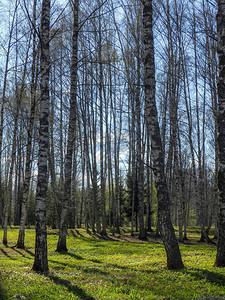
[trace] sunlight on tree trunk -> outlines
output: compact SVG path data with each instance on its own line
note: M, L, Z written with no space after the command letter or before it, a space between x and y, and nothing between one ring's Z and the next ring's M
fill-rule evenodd
M170 202L164 170L164 164L162 154L162 147L159 127L155 99L155 77L154 54L152 23L152 0L143 0L144 9L143 12L143 23L144 45L145 46L144 53L144 66L145 70L144 77L145 97L146 113L147 124L151 137L152 158L155 181L157 191L158 207L159 227L167 254L167 265L169 269L179 269L184 267L183 264L178 244L172 224L170 216Z
M42 14L40 34L41 49L40 66L40 93L41 91L40 100L39 137L38 167L37 191L36 194L36 231L35 254L33 269L34 271L42 273L48 273L47 243L46 213L47 183L48 185L48 172L47 163L48 159L49 127L49 76L50 68L49 45L50 16L50 0L43 0L42 5Z

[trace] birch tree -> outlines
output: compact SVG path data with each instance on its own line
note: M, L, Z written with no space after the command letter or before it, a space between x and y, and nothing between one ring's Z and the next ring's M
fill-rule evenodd
M50 68L49 45L50 16L50 0L43 0L42 5L42 10L40 34L41 51L40 62L40 107L39 130L39 141L38 164L37 192L36 195L36 231L35 252L35 256L33 270L42 273L48 273L47 244L46 212L47 185L48 181L48 170L47 163L48 159L49 121L49 78Z
M76 104L77 82L77 51L78 45L77 47L78 37L78 13L79 1L75 0L73 5L74 15L73 31L72 46L71 77L70 100L70 109L69 124L67 146L67 150L65 160L65 172L64 193L64 197L62 205L62 209L60 225L59 237L57 247L57 251L61 252L63 251L67 251L66 243L66 239L68 222L68 211L70 202L71 194L72 167L72 159L73 155L75 134L76 120Z
M170 200L167 187L164 168L164 163L162 153L162 146L159 126L155 98L155 76L154 53L152 22L152 0L142 0L143 6L143 28L144 52L144 79L146 120L151 138L152 160L154 173L155 183L157 191L159 227L164 244L167 256L167 265L169 269L179 269L184 267L182 261L177 239L176 238L170 215Z
M217 26L218 44L217 49L219 64L219 74L217 86L218 90L218 120L217 118L218 126L218 137L219 159L218 178L219 200L219 224L218 228L219 232L218 238L217 253L215 265L218 267L225 267L225 21L224 23L225 15L225 0L218 0Z
M3 197L2 178L2 150L3 140L4 122L4 118L5 118L4 114L6 102L6 96L7 84L9 69L10 60L10 56L12 49L12 45L13 45L12 41L13 37L13 33L15 25L16 19L16 15L19 3L16 2L15 8L14 8L12 20L11 22L7 48L6 56L5 69L4 74L3 85L1 101L1 105L0 120L1 118L0 125L0 204L3 208Z
M33 54L32 60L31 89L31 98L30 113L29 124L27 134L27 146L26 153L25 174L25 178L23 184L23 195L21 209L20 226L18 239L17 244L17 248L24 248L25 228L26 221L27 215L27 203L29 191L31 172L31 162L32 142L33 132L35 112L36 100L36 82L35 78L36 50L36 32L33 27L33 50L32 48ZM36 0L34 0L33 7L33 26L36 27Z

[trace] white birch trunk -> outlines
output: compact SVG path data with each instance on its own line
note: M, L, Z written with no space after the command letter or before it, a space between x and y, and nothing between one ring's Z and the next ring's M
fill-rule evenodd
M162 154L162 146L155 99L155 76L154 53L152 22L152 0L143 0L142 2L144 6L143 15L143 24L144 46L145 46L144 53L144 67L145 71L144 76L145 98L146 119L148 128L151 136L152 158L155 182L157 191L158 205L159 228L164 244L167 256L167 265L169 269L179 269L184 267L183 264L178 244L172 224L170 214L170 201L166 181L164 169L164 162Z
M50 0L43 0L42 5L42 14L40 36L41 47L40 70L40 90L41 94L40 98L39 141L38 166L37 193L36 191L36 231L35 254L33 269L34 271L42 273L48 273L47 244L46 212L46 203L48 174L47 159L48 161L49 123L49 74L50 68L49 45L50 16Z

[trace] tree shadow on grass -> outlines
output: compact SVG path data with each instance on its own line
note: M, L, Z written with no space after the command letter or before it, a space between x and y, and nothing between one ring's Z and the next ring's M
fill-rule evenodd
M98 239L102 241L102 240L107 241L112 241L117 242L117 240L110 238L112 237L102 235L95 233L93 233L91 234L92 238Z
M26 256L22 251L15 248L16 247L11 247L11 249L20 255L25 258L31 259L31 258Z
M68 252L64 252L60 253L61 255L70 256L78 260L83 260L85 259L81 256L74 253Z
M12 260L16 260L17 259L13 258L11 255L10 256L8 252L3 249L0 249L0 255L1 253Z
M204 269L192 269L187 272L192 276L193 276L198 280L205 279L209 282L213 284L219 285L221 286L225 286L225 276L221 274L219 274L215 272Z
M82 260L84 259L83 257L78 255L74 253L67 252L63 252L59 254L61 255L70 256L78 260ZM72 268L73 267L74 267L73 265L69 265L67 262L63 262L49 258L49 260L48 258L49 262L55 263L65 266L69 266ZM26 253L27 253L34 257L36 255L28 249L24 249Z
M81 300L94 300L95 298L89 295L82 289L74 285L72 285L70 281L62 279L54 275L48 275L49 278L56 284L65 286L68 290L68 291L73 293L75 296L79 296Z
M74 231L75 230L70 229L68 232L68 235L71 235L76 238L77 236Z
M88 228L87 234L88 233L90 235L90 237L85 237L78 229L73 229L75 230L69 230L68 233L74 237L78 237L78 236L83 239L87 241L90 241L90 238L91 237L91 238L95 239L92 241L96 242L96 240L103 241L101 240L110 241L118 241L112 238L107 235L108 236L104 236L100 234L91 232Z
M26 248L25 249L24 248L25 252L29 254L34 257L35 255L33 252Z
M66 262L61 262L56 260L50 259L48 259L49 262L60 265L66 267L74 268L74 265L69 264ZM60 269L66 269L62 267L61 267ZM55 266L54 268L56 268Z
M76 268L79 270L80 270L85 273L94 274L99 273L97 274L103 275L105 276L109 274L108 272L104 271L99 268L97 268L93 266L87 267L80 266Z
M97 259L90 259L88 260L94 263L103 264L103 262Z
M75 231L78 236L84 237L84 235L80 233L76 228ZM75 235L74 235L75 237L77 236Z

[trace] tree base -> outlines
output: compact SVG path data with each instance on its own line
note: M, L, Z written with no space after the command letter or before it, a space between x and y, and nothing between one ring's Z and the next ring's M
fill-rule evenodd
M121 234L120 229L117 228L115 231L116 234Z
M105 231L101 231L100 235L103 236L107 236L107 232Z
M49 269L47 268L41 268L41 267L36 265L35 263L33 267L34 268L30 269L36 273L46 275L50 274L49 273Z
M63 246L57 246L56 252L63 253L67 253L68 251L67 247Z
M22 249L23 249L24 251L25 247L23 243L19 243L19 241L15 246L15 248Z
M211 244L216 244L208 237L206 238L199 238L201 239L197 241L200 243L204 243Z
M169 270L181 270L185 268L183 264L182 262L182 264L172 265L168 265L167 268Z
M223 259L219 259L217 257L214 265L214 267L223 268L225 267L225 261L223 257Z
M138 238L140 240L145 240L143 241L147 240L147 234L145 230L144 231L139 233Z

